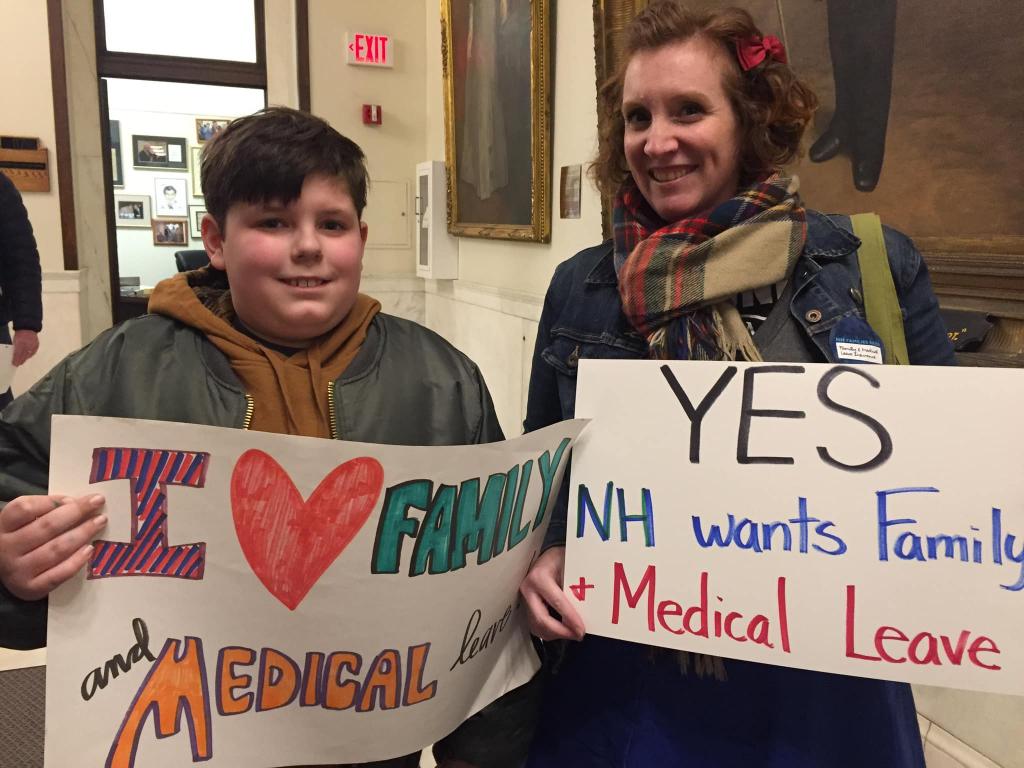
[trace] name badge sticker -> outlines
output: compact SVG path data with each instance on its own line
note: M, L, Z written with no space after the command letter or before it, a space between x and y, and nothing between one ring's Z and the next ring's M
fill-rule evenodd
M859 317L852 316L840 320L830 333L830 342L836 362L859 364L884 364L884 350L882 341L866 321Z

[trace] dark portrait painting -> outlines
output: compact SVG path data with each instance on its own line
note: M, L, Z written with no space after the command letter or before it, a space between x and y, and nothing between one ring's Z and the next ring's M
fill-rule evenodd
M546 239L550 216L547 189L550 185L550 96L547 86L547 0L446 0L442 17L445 40L445 116L449 186L450 230L459 235L538 240Z

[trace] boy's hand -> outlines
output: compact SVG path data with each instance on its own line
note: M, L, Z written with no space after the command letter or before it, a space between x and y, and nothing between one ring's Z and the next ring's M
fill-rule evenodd
M22 496L8 503L0 512L0 580L11 593L24 600L40 600L80 570L87 562L93 548L90 542L106 524L107 518L98 512L105 502L103 495L95 494L74 499L64 496Z
M565 554L564 546L548 548L534 563L520 587L520 592L526 602L528 610L528 622L532 633L542 640L570 639L581 640L585 633L584 623L562 589Z

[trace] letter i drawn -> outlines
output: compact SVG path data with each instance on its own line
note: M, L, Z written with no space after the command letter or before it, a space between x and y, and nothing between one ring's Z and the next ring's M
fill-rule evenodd
M166 489L169 484L202 489L210 454L203 452L126 448L96 448L93 453L90 483L122 479L131 481L132 531L130 542L97 540L90 564L88 579L127 576L158 576L198 580L204 577L206 543L170 545L168 541L168 513Z

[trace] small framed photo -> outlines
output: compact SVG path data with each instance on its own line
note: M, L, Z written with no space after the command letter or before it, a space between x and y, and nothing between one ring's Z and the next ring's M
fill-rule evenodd
M189 149L191 154L190 169L192 195L195 199L204 197L201 179L202 146L194 146Z
M582 165L561 166L560 193L560 219L580 219L581 212Z
M151 219L151 198L147 195L125 195L119 194L114 196L115 204L116 224L117 228L149 228Z
M132 143L133 163L134 167L143 169L148 168L186 171L188 167L187 146L187 140L183 138L140 135L132 135Z
M112 179L112 185L115 187L124 187L123 166L119 121L110 119L109 123Z
M202 220L207 212L206 206L192 206L188 206L189 214L190 236L194 239L199 239L202 237L201 230Z
M198 143L202 144L212 139L227 127L231 119L211 118L196 118L195 122L196 126L196 138Z
M189 222L185 219L154 219L150 220L153 236L153 244L160 246L183 246L188 244L187 226Z
M164 217L185 218L187 214L187 183L185 179L180 177L155 177L154 183L155 216Z

